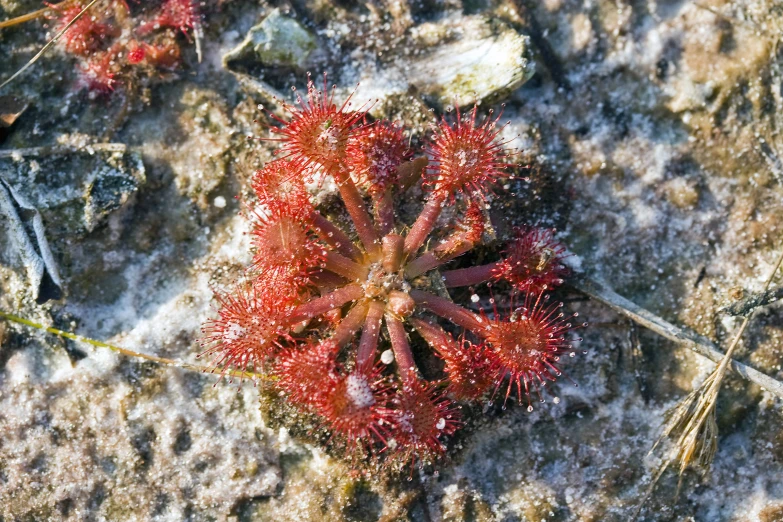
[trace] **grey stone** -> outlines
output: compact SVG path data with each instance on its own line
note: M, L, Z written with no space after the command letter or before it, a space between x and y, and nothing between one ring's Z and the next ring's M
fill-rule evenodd
M280 9L274 9L261 23L251 28L242 42L235 48L223 56L223 63L229 69L238 62L250 62L265 66L287 66L302 70L306 65L311 52L316 48L316 38L296 20L281 13Z

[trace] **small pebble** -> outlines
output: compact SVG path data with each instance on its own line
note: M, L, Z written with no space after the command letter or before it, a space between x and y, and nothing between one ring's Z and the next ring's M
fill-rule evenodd
M394 355L391 349L386 349L381 355L381 362L386 365L391 364L394 360Z

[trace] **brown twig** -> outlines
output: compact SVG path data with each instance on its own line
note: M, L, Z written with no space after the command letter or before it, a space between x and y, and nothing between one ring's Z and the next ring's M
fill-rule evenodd
M783 285L779 285L765 291L761 292L752 293L746 297L718 310L732 316L745 316L753 312L756 308L774 303L779 300L783 299Z

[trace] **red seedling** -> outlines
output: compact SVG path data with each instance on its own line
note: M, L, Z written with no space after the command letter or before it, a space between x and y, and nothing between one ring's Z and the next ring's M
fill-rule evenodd
M127 52L128 63L133 64L138 64L144 61L146 57L146 44L140 43L134 41L129 44Z
M339 107L333 102L334 90L328 90L325 75L323 87L319 92L312 81L308 79L306 98L302 98L296 91L296 99L298 107L287 104L283 105L290 115L290 122L272 115L282 126L269 129L279 137L268 140L281 142L283 156L296 163L300 169L308 170L312 167L320 168L333 175L344 166L346 159L346 150L350 140L360 135L367 128L356 125L364 118L365 113L361 111L349 112L350 97Z
M496 126L500 116L493 119L489 117L476 127L477 107L475 105L468 118L463 117L457 108L455 122L451 125L445 119L434 128L433 143L425 149L431 160L425 176L424 184L430 189L434 198L441 200L454 197L459 194L475 196L482 200L490 191L491 185L499 179L507 177L506 167L512 166L505 159L506 155L502 143L497 138L501 129Z
M152 45L144 42L132 42L128 47L127 53L128 63L136 65L143 62L153 66L168 69L175 67L179 63L180 57L180 51L179 46L174 43Z
M100 53L96 53L92 55L90 59L83 64L81 68L80 85L93 93L106 94L113 91L118 82L116 78L116 72L120 66L115 62L116 55L112 49Z

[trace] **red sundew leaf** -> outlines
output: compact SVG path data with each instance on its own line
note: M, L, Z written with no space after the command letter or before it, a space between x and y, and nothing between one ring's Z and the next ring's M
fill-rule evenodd
M157 29L169 27L179 30L186 35L188 35L188 30L197 28L201 22L201 17L198 0L165 0L157 14L147 22L140 24L136 30L137 34L142 35L149 33Z
M378 447L385 447L398 413L389 406L395 391L387 379L382 376L380 367L376 367L367 372L357 368L349 374L341 375L335 373L323 392L318 395L314 403L314 410L323 420L325 427L349 446L362 446L371 451Z
M259 368L271 354L293 340L290 334L290 326L286 320L290 313L291 307L281 306L270 293L264 294L256 287L251 286L238 289L234 294L225 293L215 295L219 303L218 317L205 323L202 329L204 336L200 342L204 350L198 357L208 356L212 357L210 367L223 373L232 368L242 371Z
M475 105L468 118L464 117L457 109L456 120L450 125L445 118L434 128L433 141L424 151L432 158L424 175L424 185L441 198L454 199L457 194L474 195L481 199L490 192L490 184L509 176L505 169L513 164L506 162L504 143L498 140L500 130L497 126L498 118L486 118L482 124L476 126L477 107Z
M253 245L256 251L251 269L269 280L275 280L303 289L311 284L311 277L322 265L326 251L316 238L312 229L312 221L309 216L294 205L289 205L286 200L278 199L271 202L265 213L257 212L252 213L254 224L251 235Z
M146 54L145 44L141 44L134 41L129 44L127 53L127 57L128 63L133 64L138 64L145 60Z
M547 303L548 296L542 293L537 294L527 293L522 306L516 307L513 302L508 311L501 312L495 309L491 319L482 314L487 327L473 333L483 338L486 342L484 353L495 373L495 394L507 378L508 382L504 400L508 399L515 386L518 400L521 404L523 393L527 397L530 410L530 392L532 387L541 398L540 389L549 381L555 381L562 373L558 365L562 354L573 356L572 341L568 339L568 332L587 325L573 325L567 320L579 316L575 313L567 319L562 311L563 303Z
M301 169L295 164L286 160L280 159L269 163L261 170L256 171L252 179L251 184L261 205L272 206L284 204L289 207L291 212L307 217L314 209L312 205L301 174Z
M484 343L474 344L462 337L458 340L435 324L416 318L409 320L419 333L444 361L444 370L448 377L448 393L456 399L470 401L479 399L494 385L496 370L485 353L486 347Z
M318 401L322 394L327 393L333 383L337 366L336 358L340 348L334 343L328 340L320 343L308 343L288 348L277 356L273 372L279 379L276 384L277 388L286 394L290 402L301 407L312 408Z
M439 391L437 384L416 379L404 385L397 394L395 407L397 414L393 436L394 443L389 443L389 448L395 454L390 456L392 461L406 462L411 464L415 461L422 463L428 462L443 454L446 448L443 437L452 435L461 425L459 412L456 405Z
M370 126L360 135L350 139L346 149L347 163L358 182L366 186L371 195L380 195L391 187L399 185L398 169L403 162L409 160L413 152L408 148L406 140L400 127L384 121L379 121Z
M494 280L507 280L518 290L534 293L539 293L547 289L551 289L562 284L570 272L562 262L567 256L565 246L554 239L552 230L533 227L521 227L516 230L516 238L503 250L504 258L493 273Z
M328 172L335 172L346 161L346 148L350 140L365 132L366 127L359 124L367 114L361 110L349 113L350 95L339 109L333 101L334 90L328 91L325 74L323 88L320 92L308 76L307 95L304 99L297 92L296 97L298 107L285 104L285 108L290 114L290 120L286 121L272 114L271 117L280 123L281 127L273 127L269 130L278 136L266 141L279 141L282 145L280 152L282 158L286 158L297 165L304 172L310 173L315 169L321 168Z

